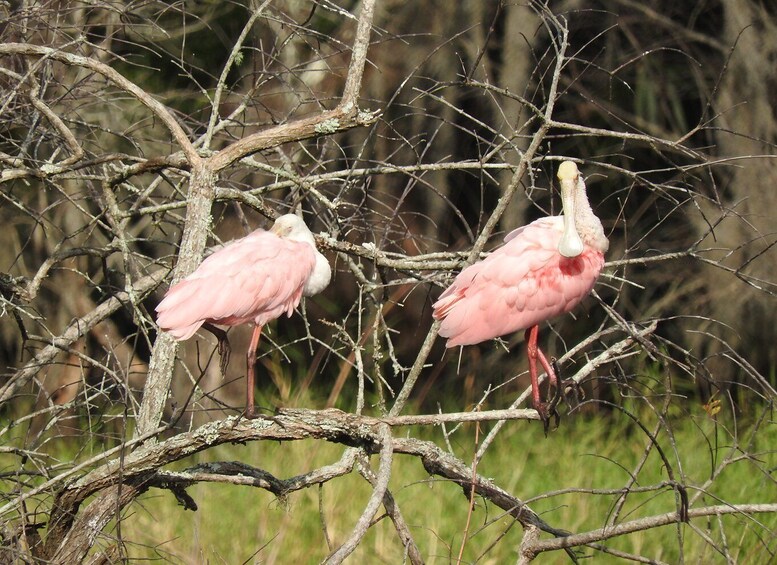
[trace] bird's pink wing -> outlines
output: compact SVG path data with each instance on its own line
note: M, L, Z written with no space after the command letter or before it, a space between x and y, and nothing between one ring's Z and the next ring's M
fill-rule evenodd
M530 229L534 231L540 229L559 230L563 230L563 215L551 216L540 218L529 224L522 226L511 231L504 237L504 242L507 243L519 236L526 230Z
M557 248L563 229L560 221L554 218L544 218L508 234L505 244L482 261L464 269L434 305L434 318L442 320L440 335L448 338L447 347L477 343L529 327L572 309L591 289L604 263L603 254L587 247L583 254L573 259L564 258L558 252Z
M248 236L225 245L206 258L194 272L171 288L157 307L159 325L178 339L187 339L205 322L228 325L254 322L262 325L284 313L291 314L300 301L303 287L315 264L314 249L308 244L282 239L269 232L258 230Z

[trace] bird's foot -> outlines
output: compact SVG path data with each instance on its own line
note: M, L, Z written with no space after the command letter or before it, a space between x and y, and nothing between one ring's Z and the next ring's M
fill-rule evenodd
M560 421L560 416L556 408L556 403L553 402L549 403L541 403L534 408L538 413L543 424L543 430L546 437L551 428L551 417L554 421L554 425L552 429L558 429Z
M214 335L218 342L218 350L220 358L219 368L222 376L225 376L231 353L231 346L228 339L227 332L208 322L205 322L202 327Z
M550 425L550 417L552 416L555 421L555 425L553 429L557 429L560 422L560 415L557 408L564 394L564 388L563 383L558 376L560 373L556 358L551 358L550 365L552 366L546 368L550 380L548 391L549 402L543 406L545 412L544 417L541 411L541 416L543 420L545 435L547 436ZM551 398L551 390L553 391Z
M258 419L271 421L282 428L285 428L283 421L278 417L265 414L261 414L257 412L255 407L251 405L245 407L245 409L238 420L245 418L245 419L250 420L256 420Z
M563 398L565 400L570 409L578 405L581 399L585 397L584 391L575 380L570 378L559 381L554 390L553 396L548 403L541 403L535 407L539 414L542 421L545 434L547 436L550 426L550 420L552 416L554 421L554 425L552 429L558 429L560 422L560 414L557 408Z
M256 413L255 407L252 405L248 405L244 410L242 416L246 419L251 420L256 419L260 417L260 415Z
M219 340L218 345L218 350L220 358L220 362L219 366L221 375L224 376L226 375L226 371L228 366L231 353L231 346L227 338L222 339L224 340Z

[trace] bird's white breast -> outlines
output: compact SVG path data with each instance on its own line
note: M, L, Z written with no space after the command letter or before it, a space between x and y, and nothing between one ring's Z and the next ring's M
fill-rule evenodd
M328 261L321 253L316 250L315 252L316 260L314 268L311 274L305 283L303 289L303 296L313 296L323 291L329 285L331 278L331 267Z

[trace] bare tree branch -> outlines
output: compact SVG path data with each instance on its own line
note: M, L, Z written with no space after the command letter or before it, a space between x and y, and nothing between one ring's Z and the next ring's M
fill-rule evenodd
M131 94L140 102L150 109L158 119L164 123L185 155L190 165L194 166L200 162L200 158L187 136L176 119L166 107L151 96L147 92L124 77L112 68L102 62L56 49L29 44L11 43L2 43L0 47L0 55L7 55L14 54L39 57L59 61L69 65L79 66L91 70L100 74L108 79L121 89Z
M542 1L438 3L431 21L408 3L328 2L171 3L152 0L119 7L106 2L0 4L0 214L5 224L0 254L0 339L0 460L0 562L104 563L174 556L193 540L160 526L188 527L192 509L204 514L249 492L289 506L275 535L215 552L224 560L369 559L376 538L383 559L421 564L446 552L452 560L529 563L544 552L646 563L719 555L728 562L772 559L776 507L766 495L775 485L772 447L776 326L769 316L777 290L777 235L769 212L777 207L773 186L777 124L770 101L777 50L775 15L754 0L724 0L711 12L663 0L558 7ZM586 178L590 203L603 223L611 246L593 297L543 328L542 342L563 383L554 390L542 375L543 392L560 408L559 426L543 439L537 412L523 407L529 395L520 332L478 345L446 350L429 312L436 298L461 268L486 258L507 232L559 210L554 178L560 162L572 159ZM162 280L179 281L199 265L210 241L223 244L288 211L303 214L334 271L331 287L264 333L257 366L263 418L240 419L245 383L243 363L218 363L218 346L199 333L181 346L154 325ZM345 511L335 507L354 482L369 493ZM245 328L228 331L234 352L245 349ZM218 485L228 494L214 503L198 498ZM731 495L732 477L747 485L747 494ZM197 529L203 548L217 532ZM299 533L310 526L324 530L312 538ZM244 521L270 520L249 512Z
M96 325L128 303L129 297L127 293L119 292L102 303L95 309L83 317L72 322L60 336L52 337L51 344L44 348L22 368L17 371L0 386L0 403L9 401L21 387L25 386L36 374L60 352L67 349L77 340L82 337ZM165 270L159 270L154 273L136 282L134 289L141 295L147 293L158 285L163 279Z

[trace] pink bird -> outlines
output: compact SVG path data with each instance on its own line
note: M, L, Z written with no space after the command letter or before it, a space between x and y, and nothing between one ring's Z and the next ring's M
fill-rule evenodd
M574 161L563 161L558 170L564 215L539 219L508 234L503 245L483 260L464 269L433 305L433 318L442 321L438 335L448 338L447 347L475 344L520 330L525 330L534 408L538 411L547 430L549 418L548 406L541 402L536 363L538 359L558 393L558 384L554 370L537 344L538 324L573 309L591 290L604 264L604 255L609 245L600 221L591 210L584 182Z
M259 229L243 238L232 241L219 248L205 259L194 272L170 288L156 309L158 325L178 340L188 339L201 327L210 330L219 340L223 370L228 354L228 344L225 332L211 325L233 326L253 322L254 328L247 354L247 397L245 415L249 418L254 418L254 392L256 353L263 325L285 314L291 316L303 296L313 296L326 288L331 278L331 268L325 257L316 249L314 237L301 218L290 213L279 217L269 231Z

